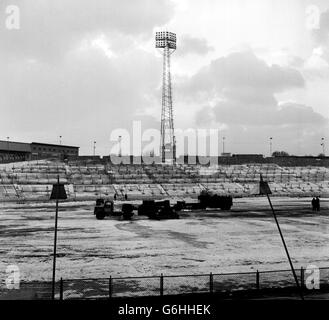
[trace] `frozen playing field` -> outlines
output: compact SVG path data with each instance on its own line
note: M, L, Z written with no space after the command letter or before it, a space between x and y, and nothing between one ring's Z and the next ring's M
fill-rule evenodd
M183 212L180 220L169 220L157 221L139 217L129 221L123 221L113 218L107 218L101 221L95 219L93 212L93 203L84 204L80 203L60 204L58 242L57 278L92 278L158 275L162 273L166 275L234 272L262 270L290 269L266 198L234 199L234 205L231 211ZM22 280L50 280L52 275L52 261L54 217L55 203L26 205L8 204L0 204L0 278L4 280L6 266L13 264L19 266ZM322 198L320 214L310 211L310 199L272 198L273 202L294 263L296 267L314 264L320 267L329 266L329 201Z

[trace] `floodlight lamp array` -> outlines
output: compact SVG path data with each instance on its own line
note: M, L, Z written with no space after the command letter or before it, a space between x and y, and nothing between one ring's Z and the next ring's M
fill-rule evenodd
M155 36L156 44L156 48L163 48L167 47L170 49L176 49L176 34L171 32L166 31L162 31L160 32L156 32L156 38Z

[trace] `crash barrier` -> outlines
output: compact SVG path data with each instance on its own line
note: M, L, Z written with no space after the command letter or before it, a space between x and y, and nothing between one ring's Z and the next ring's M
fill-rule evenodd
M244 197L253 197L259 193L258 189L258 183L207 183L185 184L176 184L169 183L165 184L67 184L64 185L68 195L67 201L95 200L98 198L124 200L127 194L127 200L157 199L176 198L182 199L189 198L197 198L201 191L206 190L219 195L228 195L235 198ZM6 201L25 200L48 201L52 188L52 183L42 184L35 184L32 180L31 184L21 184L17 183L13 184L0 184L0 200ZM317 184L311 183L269 183L270 188L273 196L294 197L311 197L316 196L325 197L329 197L329 181L325 181Z

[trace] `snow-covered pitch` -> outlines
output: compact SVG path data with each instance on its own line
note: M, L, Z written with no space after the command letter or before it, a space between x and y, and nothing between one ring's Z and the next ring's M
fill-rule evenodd
M266 197L235 199L232 211L182 212L180 220L165 220L159 221L149 220L145 217L134 217L132 221L123 221L116 218L107 218L101 221L95 219L93 212L93 202L83 202L61 203L59 213L57 258L57 279L86 278L100 278L138 276L190 274L240 272L285 269L289 267ZM0 204L0 278L5 279L7 265L15 265L19 266L21 281L42 281L51 280L55 206L53 202L45 203L13 204L15 203ZM312 264L321 267L329 266L329 222L328 199L321 199L321 212L312 212L309 198L272 198L295 268Z

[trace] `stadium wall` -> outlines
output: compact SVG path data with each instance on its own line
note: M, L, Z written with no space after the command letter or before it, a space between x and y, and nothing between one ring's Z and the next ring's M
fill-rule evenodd
M227 165L239 165L256 163L263 164L268 164L272 163L281 166L293 167L302 166L329 167L329 157L296 156L287 156L265 157L261 154L234 154L231 156L208 157L202 156L189 155L182 156L177 159L177 164L195 164L206 165L210 164ZM115 155L110 156L105 156L101 159L103 163L118 164L157 164L161 163L161 157L147 157L125 156L119 157ZM79 156L79 160L86 160L86 158Z

